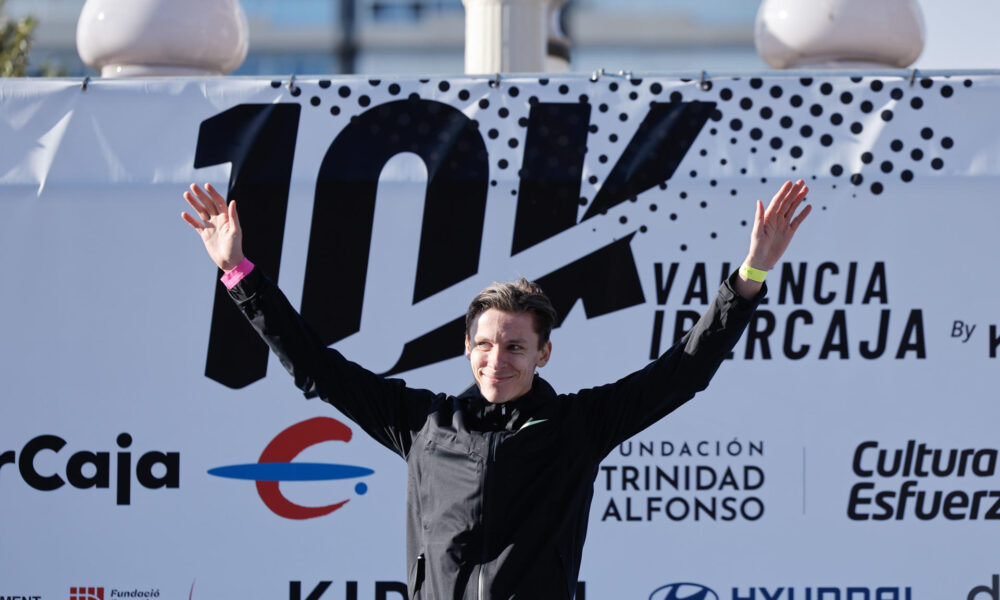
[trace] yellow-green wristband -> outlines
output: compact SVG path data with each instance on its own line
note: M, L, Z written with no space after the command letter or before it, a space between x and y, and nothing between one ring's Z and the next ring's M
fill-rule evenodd
M768 271L756 269L744 263L739 269L739 273L747 279L756 282L764 282Z

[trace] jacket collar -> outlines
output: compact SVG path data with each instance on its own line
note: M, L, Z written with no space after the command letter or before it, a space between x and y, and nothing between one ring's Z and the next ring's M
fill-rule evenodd
M534 415L545 402L554 398L556 394L551 385L535 373L531 388L527 393L517 398L501 404L492 404L485 399L479 391L478 386L474 384L461 393L458 398L466 407L467 415L479 423L483 429L495 430L502 429L515 431Z

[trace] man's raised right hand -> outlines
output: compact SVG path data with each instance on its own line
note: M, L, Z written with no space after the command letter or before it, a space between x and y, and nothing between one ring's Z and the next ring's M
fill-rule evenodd
M221 270L229 271L241 263L244 258L242 247L242 232L234 199L227 207L224 197L212 186L206 183L204 189L193 183L188 191L184 193L184 198L197 214L198 219L184 211L180 217L199 233L209 255Z

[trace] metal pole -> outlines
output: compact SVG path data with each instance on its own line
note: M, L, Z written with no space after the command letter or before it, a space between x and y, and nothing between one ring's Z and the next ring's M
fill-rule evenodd
M466 25L465 70L467 74L522 73L539 73L545 71L546 46L548 27L548 0L463 0L466 12Z
M356 70L356 59L358 51L356 35L356 0L340 0L341 43L336 50L341 74L354 74Z

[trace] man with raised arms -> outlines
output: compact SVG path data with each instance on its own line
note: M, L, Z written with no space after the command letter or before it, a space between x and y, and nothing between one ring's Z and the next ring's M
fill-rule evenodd
M224 273L222 280L235 302L306 395L328 401L375 439L408 462L406 538L410 600L572 599L575 592L595 480L600 462L615 446L662 418L705 388L725 356L735 345L764 294L763 276L777 264L811 207L798 211L808 191L802 181L785 183L766 207L758 200L748 253L742 267L727 279L700 320L679 342L645 367L613 383L572 393L558 393L535 372L552 358L550 335L557 313L538 285L523 280L489 286L473 299L466 316L465 350L477 385L456 396L407 387L403 380L380 377L325 346L280 292L242 253L242 235L235 201L228 203L211 185L193 186L183 195L197 216L181 215L200 235L211 258Z

